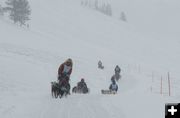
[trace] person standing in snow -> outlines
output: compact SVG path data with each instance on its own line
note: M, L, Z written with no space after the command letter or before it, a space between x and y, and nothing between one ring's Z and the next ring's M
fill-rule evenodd
M112 76L111 80L114 79L118 81L121 77L120 72L121 74L121 70L119 66L117 64L114 70L115 72L116 73Z
M118 89L118 85L117 85L115 80L112 80L112 82L109 88L110 91L116 91L117 93Z
M68 58L70 59L68 59L63 63L61 64L58 70L58 79L60 84L61 80L65 79L69 84L69 82L70 76L72 72L72 68L73 64L72 59Z
M98 68L100 69L104 69L104 66L103 66L101 61L98 61Z
M117 64L114 71L115 71L115 74L120 74L121 70L119 66Z

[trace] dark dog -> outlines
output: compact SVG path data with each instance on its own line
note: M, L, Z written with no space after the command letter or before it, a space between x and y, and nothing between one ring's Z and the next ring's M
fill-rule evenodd
M76 93L77 91L77 87L75 86L74 88L73 86L72 93Z
M53 97L57 98L58 96L58 86L59 86L57 82L51 82L51 93L52 97Z
M67 96L68 93L69 95L70 85L71 84L63 85L65 86L60 86L59 83L55 82L51 82L51 91L52 97L59 98L57 97L62 98L63 96Z
M59 98L63 98L61 97L66 96L71 93L69 93L70 89L70 84L68 83L67 85L63 85L59 87L58 92L58 93Z
M118 81L121 79L121 75L118 73L117 72L114 76L117 82Z

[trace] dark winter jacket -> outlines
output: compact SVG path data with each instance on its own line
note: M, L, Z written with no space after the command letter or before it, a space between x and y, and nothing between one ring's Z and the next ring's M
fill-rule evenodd
M111 82L115 81L116 77L115 79L115 75L114 74L111 78Z
M100 60L98 63L98 67L102 67L102 62Z
M87 86L85 82L78 82L78 84L77 85L79 89L86 88L87 88Z
M121 70L119 66L116 66L115 69L115 73L116 73L120 74Z
M114 91L118 91L118 85L116 83L112 83L109 88L109 90Z

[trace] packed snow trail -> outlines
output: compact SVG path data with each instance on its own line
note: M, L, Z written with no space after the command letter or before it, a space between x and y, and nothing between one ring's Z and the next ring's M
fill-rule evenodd
M179 53L179 41L177 36L174 40L169 40L173 37L161 38L159 36L151 37L139 31L130 24L123 23L110 17L108 17L92 10L82 7L73 0L54 0L53 2L48 0L31 0L30 3L33 11L32 18L30 22L30 29L23 28L13 24L9 21L0 17L0 94L0 118L76 118L82 117L97 118L103 117L104 118L164 118L164 104L167 102L178 102L170 97L159 95L159 83L153 83L157 89L157 93L151 93L150 88L152 83L149 74L153 71L160 71L160 74L169 71L173 72L173 83L173 88L176 92L173 93L173 97L175 97L179 100L179 74L179 62L180 58ZM71 76L71 87L75 86L80 79L84 77L90 90L90 94L84 95L72 94L66 98L58 99L51 98L50 87L50 82L57 80L57 70L60 64L68 58L72 58L74 63L73 66L73 72ZM119 88L118 94L114 95L102 95L100 89L108 89L111 77L114 72L115 65L119 65L122 69L122 79L118 82ZM148 68L147 74L143 67L141 74L132 68L128 69L128 64L141 65ZM102 60L105 69L100 71L97 67L97 61ZM144 9L135 8L145 13ZM158 75L154 78L158 80ZM149 13L148 17L152 17Z
M51 98L50 89L50 82L57 79L51 75L55 72L48 67L52 67L47 63L53 61L57 61L56 58L47 58L47 56L42 54L45 52L35 51L29 49L18 47L15 49L15 46L8 47L8 45L3 45L5 46L1 46L1 63L1 67L7 70L3 71L4 78L1 84L3 89L6 87L9 92L2 92L2 95L10 97L6 98L7 99L2 98L2 102L1 107L7 109L2 111L4 117L9 117L13 116L20 117L49 118L50 116L56 118L60 117L69 118L77 118L81 116L93 118L103 117L107 118L112 117L117 118L120 116L125 117L122 109L123 105L119 105L121 101L125 104L125 101L120 99L121 97L123 100L123 94L127 94L129 90L129 92L135 92L138 81L132 76L126 75L122 75L122 80L119 81L119 91L117 95L101 95L100 90L103 88L108 88L110 83L110 78L104 76L106 71L97 69L94 75L89 79L87 74L85 79L90 89L90 94L84 95L73 94L65 98L59 99L55 99ZM72 75L71 82L71 86L75 86L76 82L80 80L79 78L74 78ZM81 64L85 69L89 69L91 64L86 66ZM21 70L26 70L22 74ZM12 65L9 68L8 65ZM12 74L8 74L9 71ZM96 73L102 73L99 75ZM38 53L38 56L35 54ZM17 71L17 67L19 68Z
M0 84L5 85L9 92L2 92L2 95L9 96L8 98L4 99L2 98L1 104L2 112L2 116L6 118L14 116L16 117L37 118L48 118L52 117L57 118L61 117L66 118L76 118L80 117L99 118L99 117L110 118L110 117L117 118L121 117L125 118L131 117L124 113L137 105L142 100L137 96L136 104L131 103L135 98L133 94L136 90L139 81L132 76L123 75L122 80L119 81L119 91L117 95L101 95L100 89L104 88L108 88L110 81L110 79L95 75L93 75L93 79L86 79L88 86L91 90L90 94L84 95L73 94L65 98L59 99L55 99L51 98L50 89L50 81L56 80L53 78L49 74L54 70L45 70L50 66L41 60L44 58L47 61L52 61L52 59L49 60L42 56L43 52L38 54L41 55L41 58L33 58L33 54L29 57L30 56L19 55L19 53L9 52L4 52L4 55L1 55L1 62L6 62L0 66L10 71L12 76L13 71L15 75L11 77L8 73L4 73L4 76L10 78L5 80ZM76 83L79 79L73 79L73 75L71 81L73 81L71 84L73 87L72 83ZM11 68L6 68L8 67L6 64L12 65ZM23 70L26 70L22 75L21 71ZM29 61L30 57L32 57L31 63ZM130 108L126 109L129 105L131 102ZM19 70L15 69L19 66ZM22 50L22 49L19 49L15 51ZM13 79L17 77L19 79ZM89 66L85 67L88 68ZM28 73L31 72L31 74Z

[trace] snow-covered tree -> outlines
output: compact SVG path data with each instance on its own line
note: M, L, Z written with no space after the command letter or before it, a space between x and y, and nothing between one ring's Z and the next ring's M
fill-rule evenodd
M105 4L105 3L102 5L101 6L98 10L106 15L112 16L112 12L111 5L109 4Z
M105 3L101 5L100 4L98 11L100 11L100 12L105 14L106 12L106 7Z
M109 16L112 16L112 10L111 5L104 2L99 2L99 0L89 1L91 0L84 0L86 1L81 1L81 5L87 6L92 9L97 10L97 11Z
M84 0L84 5L87 6L88 6L89 2L86 0L85 2Z
M8 0L6 1L7 7L5 9L9 12L10 18L10 19L14 21L14 23L18 23L19 22L21 26L24 25L25 25L25 24L29 19L30 21L29 15L30 17L31 12L29 4L30 3L26 0Z
M120 20L125 21L126 23L127 19L126 16L124 12L121 12L120 16Z
M98 0L97 0L94 2L94 6L96 10L100 9L98 7Z
M106 9L106 14L110 16L112 16L112 9L110 4L107 4Z
M0 16L4 15L3 14L3 9L1 5L0 6Z

